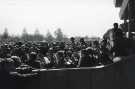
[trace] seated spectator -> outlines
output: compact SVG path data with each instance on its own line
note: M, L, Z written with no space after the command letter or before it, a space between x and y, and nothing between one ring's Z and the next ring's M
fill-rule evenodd
M57 65L55 66L60 67L65 67L65 62L64 57L65 59L64 51L60 50L62 51L58 51L55 55L56 59L56 63Z
M10 58L5 58L2 65L3 70L7 71L8 72L16 71L15 67L14 60Z
M30 59L27 63L28 65L34 68L41 68L41 64L40 60L37 60L37 53L33 52L31 52L30 55Z
M20 57L16 56L12 56L11 59L13 59L15 67L17 68L18 67L21 65L21 61Z
M95 62L89 55L86 49L82 49L84 50L81 50L81 58L80 56L79 62L77 67L88 67L95 66Z
M71 52L70 50L65 53L65 59L64 57L66 67L73 67L74 63L72 59L72 50Z
M53 48L50 48L46 55L46 56L50 62L48 65L49 68L51 68L55 66L56 64L56 60L54 56L54 52Z

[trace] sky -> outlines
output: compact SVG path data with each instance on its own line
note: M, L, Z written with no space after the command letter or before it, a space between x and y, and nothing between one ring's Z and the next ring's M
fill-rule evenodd
M3 33L5 28L8 28L8 32L13 35L21 35L22 32L24 28L26 28L28 33L33 34L34 34L35 29L38 29L41 34L45 35L48 31L48 30L53 34L56 29L61 28L64 34L65 34L69 37L74 36L90 36L88 37L97 36L102 37L103 34L110 28L111 28L113 23L116 22L121 23L120 19L119 18L119 9L115 8L113 0L0 0L0 34L2 34Z

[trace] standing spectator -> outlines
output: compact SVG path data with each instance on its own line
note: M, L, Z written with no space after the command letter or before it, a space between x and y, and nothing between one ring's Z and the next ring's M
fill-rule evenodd
M108 30L104 35L103 37L104 41L105 43L106 41L106 48L109 50L113 57L119 56L123 56L124 55L124 51L123 48L124 50L123 46L123 42L124 36L122 31L119 27L118 29L118 23L114 23L113 26L113 28Z

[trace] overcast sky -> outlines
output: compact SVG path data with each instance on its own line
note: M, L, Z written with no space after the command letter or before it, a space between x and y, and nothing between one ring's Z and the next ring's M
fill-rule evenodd
M84 35L93 36L102 36L108 28L112 27L113 22L120 22L118 14L119 14L119 9L116 9L114 6L113 0L0 0L0 33L2 33L3 32L5 27L7 27L10 34L20 35L24 27L27 29L28 33L34 34L35 29L39 28L40 33L45 34L47 34L46 33L48 29L53 33L57 28L61 28L66 35L70 37L71 36L86 36Z

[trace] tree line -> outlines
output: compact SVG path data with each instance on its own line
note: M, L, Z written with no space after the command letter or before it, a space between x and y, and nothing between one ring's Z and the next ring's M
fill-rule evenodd
M63 33L61 28L56 29L54 32L54 37L49 30L47 31L46 35L42 35L37 28L34 33L35 34L30 34L28 33L26 28L23 29L21 36L11 35L13 36L10 35L7 28L5 28L4 31L0 36L0 41L8 41L6 40L11 41L44 41L48 42L59 41L65 41L63 42L69 41L69 38ZM95 39L99 39L99 37L93 37L91 38L87 36L84 36L86 37L82 37L86 40L93 39L94 38ZM80 39L81 37L82 36L79 36L75 37L75 39Z

